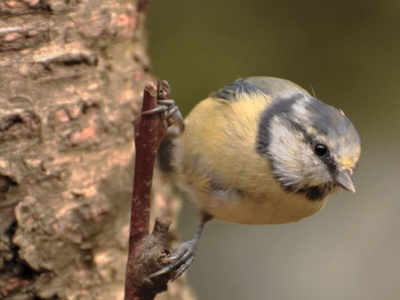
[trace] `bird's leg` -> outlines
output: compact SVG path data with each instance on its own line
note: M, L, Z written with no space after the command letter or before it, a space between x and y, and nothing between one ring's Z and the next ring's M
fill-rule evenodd
M203 212L201 215L201 219L196 230L194 237L190 240L186 242L182 243L178 249L174 250L172 255L162 260L171 261L171 263L157 272L149 276L151 278L164 274L169 273L174 270L178 270L172 279L173 281L182 275L185 270L190 266L194 259L200 237L206 222L213 218L208 214Z

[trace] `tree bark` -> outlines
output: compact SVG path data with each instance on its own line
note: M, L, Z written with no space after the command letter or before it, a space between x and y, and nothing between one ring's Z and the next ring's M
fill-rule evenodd
M105 0L1 0L0 5L0 248L0 299L123 299L125 269L129 229L129 216L132 191L134 146L132 122L141 105L143 86L152 77L148 74L149 62L145 48L144 11L148 1ZM175 221L181 202L172 194L170 186L156 169L153 187L152 216L161 215ZM171 284L168 292L159 295L157 299L195 299L184 279Z

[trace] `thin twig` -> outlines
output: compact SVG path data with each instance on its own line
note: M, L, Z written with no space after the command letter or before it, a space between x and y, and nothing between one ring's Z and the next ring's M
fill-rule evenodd
M134 123L135 133L135 146L136 148L135 169L131 213L128 260L126 272L125 293L125 300L149 300L154 299L155 295L160 292L166 290L169 276L163 276L153 279L149 279L148 276L163 267L162 258L167 256L168 229L170 222L157 220L152 234L149 233L150 200L154 166L158 148L168 128L164 113L156 113L147 115L139 114ZM157 99L169 99L169 84L165 81L159 81L157 88L153 82L148 82L144 90L142 113L155 108L157 104Z

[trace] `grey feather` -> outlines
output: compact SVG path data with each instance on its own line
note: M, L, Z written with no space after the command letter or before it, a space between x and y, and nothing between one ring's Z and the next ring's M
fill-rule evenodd
M271 77L250 77L246 78L241 78L219 90L216 97L227 100L235 101L239 93L244 93L261 92L272 97L286 90L291 90L300 92L308 95L307 91L290 81L283 79Z

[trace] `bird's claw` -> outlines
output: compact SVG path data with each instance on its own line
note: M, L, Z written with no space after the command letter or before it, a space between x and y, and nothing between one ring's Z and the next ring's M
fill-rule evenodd
M179 128L180 132L183 132L185 128L185 123L181 114L179 110L178 106L175 105L175 101L170 99L166 99L168 100L157 100L157 102L158 106L156 108L146 111L142 112L143 115L147 115L152 114L164 112L169 126L176 122Z
M195 256L196 250L196 243L194 240L182 243L180 247L169 257L162 259L168 262L172 261L170 264L163 268L159 271L149 276L149 278L153 278L161 275L169 273L175 270L177 270L175 274L172 279L172 282L182 275L185 270L187 270L190 265L193 261Z

